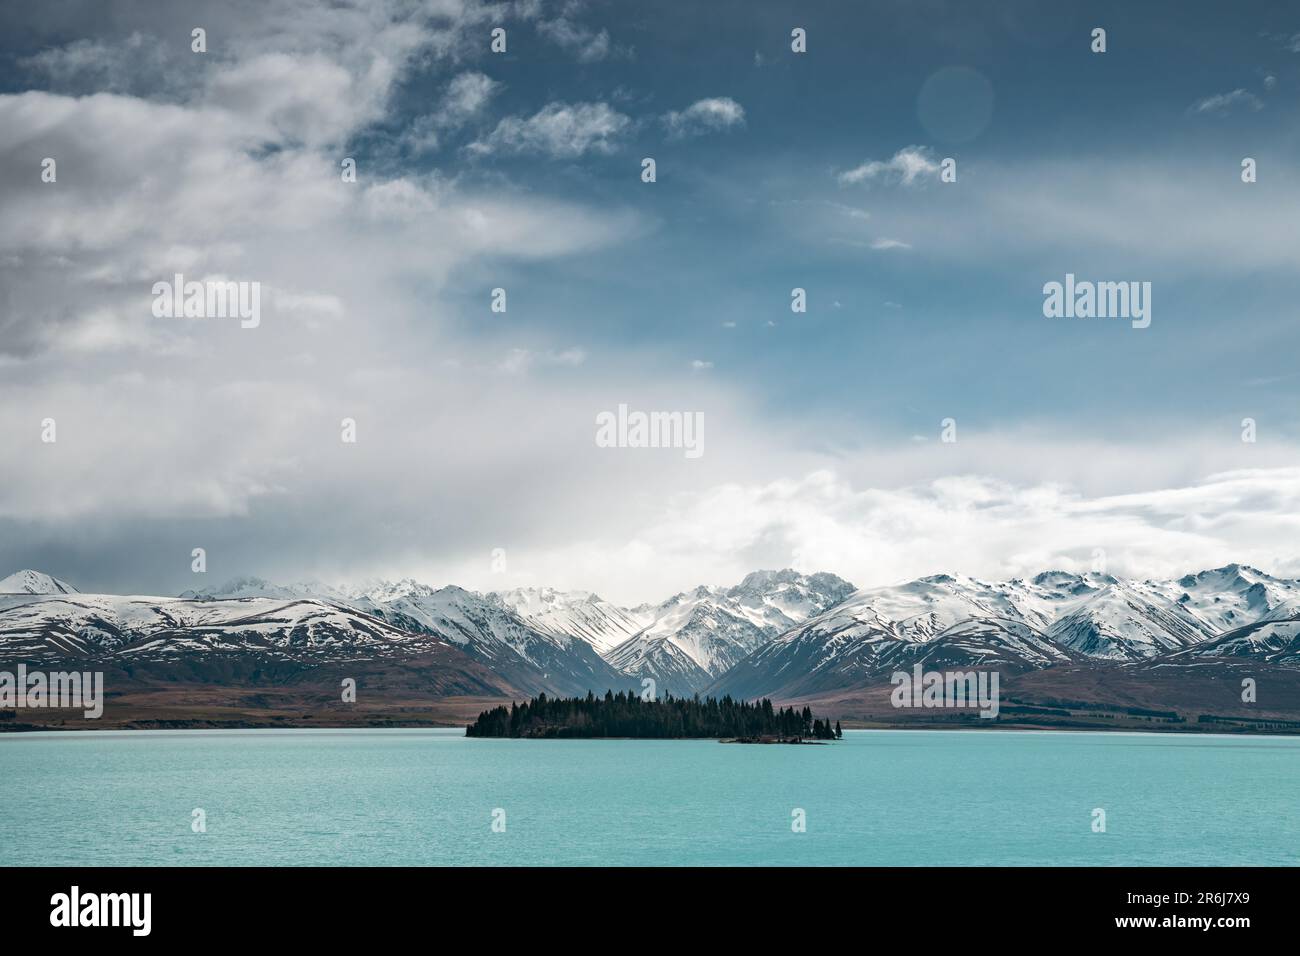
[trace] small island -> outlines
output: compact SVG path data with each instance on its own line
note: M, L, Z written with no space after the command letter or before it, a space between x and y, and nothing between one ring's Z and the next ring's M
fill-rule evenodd
M753 702L737 701L731 698L678 698L668 695L661 699L647 700L633 693L607 691L603 697L548 698L544 693L523 704L514 703L482 712L474 723L467 726L466 737L505 738L592 738L683 739L717 738L726 742L749 743L798 743L828 741L843 737L839 722L815 718L807 706L801 712L792 707L777 709L768 698Z

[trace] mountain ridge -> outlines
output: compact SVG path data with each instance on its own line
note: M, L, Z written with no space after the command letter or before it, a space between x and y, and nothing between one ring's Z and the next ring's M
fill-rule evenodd
M660 693L787 699L876 687L896 671L912 668L998 668L1014 675L1059 667L1203 666L1246 662L1300 669L1300 581L1276 577L1249 565L1231 564L1169 579L1120 579L1108 574L1046 570L1031 577L992 582L945 572L893 585L857 589L831 572L803 573L790 569L753 571L732 587L701 585L654 604L625 609L590 592L537 587L479 593L452 585L436 588L409 578L338 587L312 581L282 586L251 575L172 597L84 594L56 577L28 569L3 579L11 590L0 594L0 660L42 662L89 659L171 671L184 662L201 675L207 664L243 658L277 667L391 661L433 654L448 667L477 675L454 685L483 689L482 667L502 692L566 694L641 688L648 677Z

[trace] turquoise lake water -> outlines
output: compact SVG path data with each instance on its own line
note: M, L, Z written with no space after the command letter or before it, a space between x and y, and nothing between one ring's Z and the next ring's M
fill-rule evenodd
M726 745L711 741L553 741L469 740L459 730L256 730L0 734L0 865L408 864L881 865L985 864L1162 865L1295 864L1300 858L1300 739L1088 733L853 731L831 746ZM1106 833L1092 832L1094 807L1106 812ZM195 807L206 812L206 833L190 828ZM806 832L792 832L793 810L806 814ZM505 832L492 832L493 811L505 810Z

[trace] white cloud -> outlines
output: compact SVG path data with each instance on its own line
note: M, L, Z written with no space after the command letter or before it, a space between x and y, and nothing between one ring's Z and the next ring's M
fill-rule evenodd
M865 162L854 168L841 173L837 178L842 185L850 185L879 180L896 182L906 186L912 185L922 178L937 175L940 166L927 147L909 146L900 150L890 159L885 161L873 160Z
M552 102L530 117L509 117L502 119L490 135L468 146L471 152L482 154L498 152L526 152L541 153L557 158L577 158L588 152L613 153L616 141L631 127L631 120L605 103L581 103L571 104Z
M338 154L329 147L294 140L295 121L268 118L281 112L274 102L298 102L298 94L285 90L282 101L229 99L219 107L207 95L188 107L108 94L77 98L37 92L0 96L0 124L12 135L0 147L0 161L39 170L42 156L53 155L59 162L59 181L36 193L13 179L0 181L0 277L7 305L0 315L0 353L25 355L97 344L106 349L137 347L159 354L183 350L197 331L189 325L159 323L149 312L151 283L175 273L221 274L290 291L309 290L363 310L401 276L415 274L436 285L456 266L481 256L532 258L566 254L627 232L632 216L512 194L508 187L483 195L452 187L438 177L382 179L362 160L358 183L341 182ZM267 133L284 137L275 151L259 152ZM355 120L342 114L327 123L337 132ZM243 110L264 122L245 123Z
M1190 167L1174 177L1168 170L1182 161L1176 151L1127 158L1097 153L1053 155L987 164L969 159L961 172L967 183L978 177L978 190L937 185L924 195L909 190L878 190L873 196L871 220L885 236L905 236L930 260L1001 272L1016 282L1016 275L1041 275L1037 288L1055 274L1136 275L1163 283L1186 277L1300 273L1300 245L1293 241L1294 225L1285 211L1300 203L1300 183L1284 176L1271 184L1268 194L1229 188L1236 180L1211 167ZM795 209L771 205L782 229L802 243L867 244L856 229L847 228L842 213L811 197ZM998 254L990 258L987 237L998 235ZM791 176L786 189L802 187L804 179Z
M134 31L118 42L110 42L100 39L80 39L61 46L48 48L19 61L18 66L48 79L53 89L59 91L85 89L122 93L148 88L156 93L160 87L174 92L177 85L191 81L183 71L167 69L167 47L156 38L139 31Z
M901 487L860 489L832 470L818 470L798 478L759 483L725 483L701 492L679 495L646 525L619 541L586 542L587 556L530 556L531 563L559 571L561 561L575 561L592 571L598 565L634 569L634 575L653 575L663 594L696 583L721 583L737 579L753 567L798 564L805 570L831 570L862 586L886 584L940 572L961 573L994 580L1030 575L1046 569L1088 570L1097 549L1105 551L1112 574L1164 578L1240 560L1280 575L1300 575L1300 560L1293 544L1300 531L1300 467L1244 470L1211 475L1190 485L1125 495L1089 496L1057 483L1020 484L985 476L953 476Z
M443 102L443 108L451 120L460 122L478 114L487 104L501 85L483 73L475 72L465 72L456 76L451 82Z
M661 118L671 137L676 138L700 135L745 125L745 111L739 103L729 97L713 97L699 100L682 111L670 111Z
M485 13L474 3L336 5L262 4L214 11L207 54L190 87L147 98L109 93L62 95L36 91L0 95L0 165L39 171L44 155L58 158L58 182L33 189L26 178L0 177L0 431L25 450L0 458L0 563L33 564L53 541L92 583L116 575L123 588L151 587L185 568L170 561L184 540L201 536L234 567L278 569L330 560L369 572L380 556L412 566L432 553L476 554L491 530L442 504L482 495L520 510L500 525L551 538L557 529L529 525L552 511L571 519L570 485L591 468L572 449L592 448L589 421L634 372L614 362L554 376L561 384L544 390L524 371L585 366L585 351L538 340L513 353L519 331L470 323L443 299L449 278L492 272L488 285L508 281L517 263L608 247L640 228L634 213L520 191L498 176L486 190L438 174L394 176L360 153L357 183L342 182L339 144L387 117L391 94L413 62L436 72L451 67L464 24L483 26ZM151 315L152 284L178 272L262 283L262 323L253 331L219 320L159 320ZM450 116L476 115L495 87L480 74L462 72L448 83L444 104ZM340 456L339 421L348 416L359 422L358 455ZM58 420L58 444L44 445L31 426L33 412ZM520 489L519 468L544 461L546 475ZM131 553L130 567L104 556ZM88 63L103 50L72 53Z
M266 139L317 144L338 143L366 121L379 115L388 90L387 78L355 77L339 63L320 55L295 56L271 52L217 71L207 89L207 101L214 106L238 114L243 121L260 124L254 128Z
M1262 110L1264 105L1259 98L1244 89L1239 88L1227 93L1213 95L1200 100L1193 104L1189 111L1198 114L1214 113L1222 115L1239 108L1254 111Z
M502 84L479 72L469 71L457 75L450 83L437 109L414 119L402 136L402 144L416 154L431 152L439 147L441 133L459 129L482 114L491 100L501 90Z
M521 348L513 348L498 365L499 370L511 374L518 374L526 372L535 367L544 366L574 367L583 364L586 359L586 352L579 348L572 348L560 351L550 350L540 352Z
M604 29L597 31L562 15L554 20L538 22L537 29L539 34L574 55L578 61L584 63L599 62L611 56L629 56L631 52L613 44L608 30Z
M900 249L907 250L912 248L912 245L900 240L889 238L880 238L871 242L871 248L875 250L885 250Z

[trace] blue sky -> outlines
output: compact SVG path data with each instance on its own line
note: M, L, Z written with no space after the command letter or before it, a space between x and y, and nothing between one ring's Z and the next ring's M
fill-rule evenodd
M1086 564L1100 547L1128 574L1168 573L1233 559L1300 574L1294 546L1297 328L1300 17L1284 3L753 3L354 2L327 7L280 0L269 4L61 3L0 13L0 118L6 126L0 238L0 423L13 450L0 465L0 561L54 572L84 587L170 591L191 587L190 546L208 546L215 575L327 578L407 574L486 589L536 583L591 588L628 602L778 564L833 570L864 586L942 569L991 576ZM178 272L259 280L268 292L267 322L253 334L211 324L162 325L148 313L150 282ZM703 412L709 451L699 462L629 448L602 455L591 440L593 416L619 404ZM1070 272L1083 279L1152 282L1152 323L1044 318L1042 286ZM45 414L61 418L58 449L28 446ZM356 416L363 439L341 453L337 421ZM39 162L59 156L59 183L39 183ZM956 158L958 182L940 184L933 164ZM485 557L498 547L518 556L504 575ZM358 160L358 183L337 181L343 156ZM957 445L939 444L940 421L958 421ZM508 53L488 51L493 26L507 29ZM193 26L209 31L207 54L189 50ZM808 313L790 312L791 288L807 289ZM494 287L508 289L507 314L487 308ZM790 51L791 28L806 28L808 53ZM1245 156L1258 161L1259 182L1240 182ZM1107 52L1090 52L1092 28L1107 29ZM1241 442L1242 418L1258 421L1258 442ZM657 160L657 183L639 181L645 156Z
M601 347L645 349L648 368L699 357L714 363L713 374L752 389L769 414L864 417L892 434L922 431L955 410L988 428L1011 417L1073 422L1142 408L1148 420L1237 413L1238 406L1281 411L1295 399L1300 381L1287 367L1295 336L1293 261L1206 271L1202 257L1111 245L1088 235L1072 243L1070 219L1038 225L1060 240L1042 249L981 190L993 178L1001 191L1099 188L1067 198L1122 231L1130 225L1114 180L1137 175L1168 179L1170 196L1145 211L1168 211L1174 229L1207 189L1240 208L1242 220L1275 216L1276 197L1294 190L1297 64L1284 7L1264 5L1173 17L1174 6L1091 5L1060 14L1026 12L1019 30L1004 4L830 5L797 17L782 5L723 4L686 15L645 18L614 6L588 8L588 30L607 30L617 52L580 66L525 27L510 54L477 64L503 88L493 104L500 115L532 116L548 103L607 103L635 125L610 148L567 159L525 154L470 158L449 147L413 161L490 185L505 176L515 188L633 210L645 220L642 234L574 261L505 269L496 263L447 287L471 322L485 286L507 271L523 327ZM1156 281L1158 319L1150 331L1045 322L1039 312L1042 282L1065 273ZM918 93L933 74L954 65L982 73L993 90L993 113L984 131L965 143L939 140L918 116ZM959 160L959 184L840 186L836 174L915 145ZM666 143L657 115L721 95L744 107L744 126ZM396 99L413 114L437 94L437 81L418 76ZM1266 170L1249 193L1238 180L1238 163L1249 154ZM790 54L787 26L797 22L811 33L809 54ZM795 284L810 289L810 313L795 320L787 306ZM636 180L638 159L655 155L661 180L648 188ZM1196 103L1243 89L1235 105L1196 112ZM1108 51L1098 56L1088 49L1092 25L1108 28ZM940 248L949 217L961 232L958 248ZM950 110L960 119L970 105L959 85ZM912 248L873 251L870 242L893 238ZM1161 223L1147 221L1134 229L1160 238ZM1221 241L1233 245L1232 223L1225 223Z

